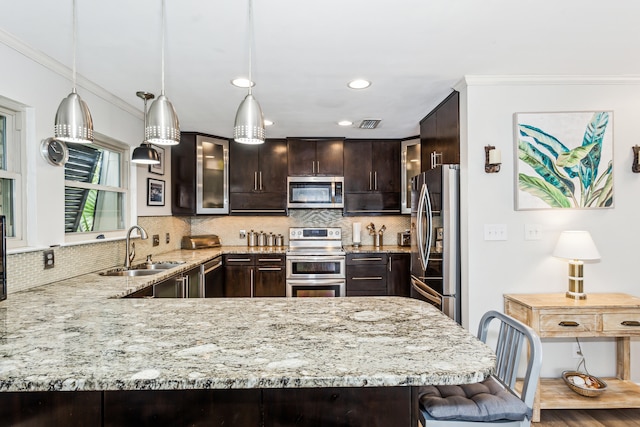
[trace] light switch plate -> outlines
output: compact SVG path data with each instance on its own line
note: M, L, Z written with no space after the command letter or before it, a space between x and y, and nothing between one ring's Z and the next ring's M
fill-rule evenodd
M491 240L496 241L500 240L502 241L507 240L507 224L484 224L484 240L488 241Z

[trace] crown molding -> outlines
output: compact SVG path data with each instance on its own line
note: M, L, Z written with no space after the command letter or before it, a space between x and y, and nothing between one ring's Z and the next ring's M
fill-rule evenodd
M640 75L465 75L454 87L479 86L502 85L636 85L640 84Z
M13 49L21 54L51 71L71 81L72 69L40 51L36 50L13 35L0 28L0 42ZM76 85L90 92L116 107L121 109L141 119L144 119L144 112L95 83L77 73L76 78Z

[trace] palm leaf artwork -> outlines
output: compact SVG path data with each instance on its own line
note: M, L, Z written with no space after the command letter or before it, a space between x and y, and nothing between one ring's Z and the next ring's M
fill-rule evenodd
M528 170L518 172L518 190L540 201L543 206L553 208L598 208L613 206L613 176L612 155L605 168L601 168L603 145L608 138L607 129L610 119L610 112L591 112L581 140L572 147L569 143L574 141L562 141L557 137L537 126L524 122L528 114L519 115L517 126L518 159L529 167L535 175L527 174ZM549 113L553 114L585 114L583 113ZM530 119L535 123L535 117Z

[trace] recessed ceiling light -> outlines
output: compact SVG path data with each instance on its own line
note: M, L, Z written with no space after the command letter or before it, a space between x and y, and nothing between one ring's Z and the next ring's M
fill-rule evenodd
M371 82L367 80L361 79L356 79L354 80L353 80L348 83L348 87L354 89L361 89L368 88L371 84Z
M346 120L342 120L338 122L339 127L340 126L350 126L354 123L352 121Z
M271 126L275 123L273 121L266 119L264 121L265 126Z
M250 85L251 87L255 86L255 82L253 82L246 78L238 78L231 80L231 84L237 87L244 88L248 88Z

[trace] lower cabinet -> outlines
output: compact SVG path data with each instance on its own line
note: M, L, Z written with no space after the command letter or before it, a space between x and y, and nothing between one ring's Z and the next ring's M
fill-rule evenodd
M346 296L397 296L410 297L410 254L402 253L359 253L357 254L347 254L346 263Z
M387 295L387 271L388 255L385 253L360 253L358 254L347 254L346 259L346 296L380 296Z
M225 285L225 297L282 297L286 296L285 268L285 256L282 254L251 255L249 254L224 255Z
M388 427L416 425L417 402L416 387L347 387L337 388L233 389L99 391L63 392L0 392L0 426L40 427L47 426L161 427L186 426L301 426Z
M389 269L387 279L387 295L392 296L410 297L411 284L410 279L410 271L411 255L408 253L396 253L389 255Z

